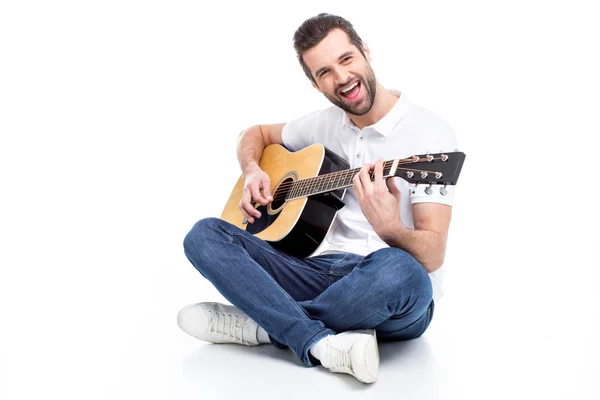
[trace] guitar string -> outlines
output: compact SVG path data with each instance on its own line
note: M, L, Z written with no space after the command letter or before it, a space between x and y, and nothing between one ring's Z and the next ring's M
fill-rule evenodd
M284 199L284 200L291 199L295 199L309 196L311 194L309 193L292 196L288 196L289 192L278 193L281 191L278 189L275 196L274 195L273 201ZM424 172L431 173L432 171L423 170L419 170L406 168L398 168L405 171ZM330 188L328 189L324 187L321 189L327 192L331 191L335 191L337 189ZM369 174L372 182L374 181L374 173L372 170ZM343 185L346 186L348 185Z
M353 171L359 172L360 168L356 169L352 169L309 178L305 180L295 181L281 185L276 189L273 201L288 197L289 193L296 189L298 192L311 191L319 188L323 189L326 187L336 179L348 174ZM389 168L394 161L389 161L384 163L383 169ZM370 171L371 178L373 178L374 171ZM345 181L350 177L348 175L342 179ZM294 195L293 197L302 197L306 195ZM284 190L292 186L292 190ZM357 174L352 174L353 176Z
M343 171L339 171L322 175L291 182L283 184L277 187L277 191L286 189L291 186L296 186L296 189L308 189L313 183L320 184L329 184L339 177L341 177L350 173L355 172L352 176L356 175L362 168L356 168ZM400 160L399 161L398 165L403 165L415 163L420 161L415 161L411 158L410 161ZM387 167L391 167L392 161L386 161L383 165L384 171ZM442 158L435 158L431 161L440 160ZM347 175L344 180L348 179ZM425 171L428 172L435 172L433 171Z
M337 190L332 188L327 189L327 185L331 183L333 178L337 177L337 173L334 173L310 178L306 180L316 179L308 185L298 185L301 186L288 191L281 190L302 181L295 181L288 184L279 186L276 191L272 201L290 198L291 199L299 198L309 196L311 191L314 189L312 186L320 187L322 189L326 189L326 191L332 191ZM407 171L432 173L436 171L411 169L409 168L398 168ZM335 175L321 182L317 178L326 176L329 175ZM342 171L346 173L339 176L348 175L349 172L356 171L360 171L360 167L358 169ZM372 181L374 180L374 171L370 171L369 175ZM388 165L385 164L393 163L393 161L384 162L384 170ZM293 196L289 196L295 189L298 193ZM415 161L410 162L405 162L401 165L415 163ZM254 203L255 206L259 203ZM348 176L343 179L346 180ZM317 184L324 184L321 186ZM304 193L306 191L309 193Z
M325 184L320 188L329 191L337 190L332 188L326 189L328 184L332 183L335 178L344 176L353 171L360 171L360 168L343 171L339 171L332 173L315 177L307 178L306 181L313 180L308 186L304 185L306 187L291 188L293 189L288 191L282 190L305 180L294 181L288 184L281 185L276 189L273 201L281 200L283 198L284 201L292 191L298 189L297 191L303 193L305 190L310 188L309 193L313 188L312 186L320 187L319 184ZM422 170L407 168L402 168L398 167L398 169L405 171L421 172L434 173L435 171ZM291 196L292 199L304 197L308 196L310 193L302 194ZM410 158L410 162L403 162L398 165L404 165L419 162ZM388 164L393 164L393 161L386 161L383 166L384 170L389 166ZM372 181L374 180L374 171L370 171L369 175ZM317 178L321 178L324 177L328 177L322 182ZM439 159L434 158L432 161L437 160L441 160L441 156ZM349 178L348 177L344 177L344 181ZM299 186L303 186L301 183Z
M362 168L356 168L343 171L338 171L331 173L303 179L302 180L294 181L281 185L276 189L278 190L285 189L290 186L298 185L300 186L305 185L307 189L309 185L316 183L330 183L326 180L332 180L338 177L338 173L342 177L345 173L355 172L355 174L359 172ZM399 160L398 165L413 164L411 163L424 162L420 160L415 162L412 158L410 159L405 159ZM393 160L384 162L383 167L384 169L390 166L390 164L393 164ZM441 156L440 158L433 158L432 161L441 160ZM343 178L347 179L348 177Z

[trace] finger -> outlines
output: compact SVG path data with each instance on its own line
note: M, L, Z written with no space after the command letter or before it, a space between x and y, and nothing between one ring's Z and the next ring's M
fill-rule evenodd
M261 214L252 203L248 202L247 201L244 205L245 210L252 216L258 218L262 217L261 216Z
M372 164L364 164L359 171L358 175L360 180L364 187L370 180L370 176L369 172L372 167Z
M241 200L238 205L238 207L244 218L251 223L255 222L254 221L253 217L250 215L248 213L245 209L244 203L243 200Z
M261 205L266 205L270 202L261 194L260 189L259 182L253 182L248 185L249 189L253 200Z
M374 167L374 181L376 186L381 190L385 190L385 184L383 180L383 158L379 158Z
M273 201L273 197L271 193L271 189L270 187L271 183L269 179L264 179L262 182L263 194L267 201Z
M253 206L251 202L252 198L248 189L247 188L244 192L242 206L249 216L254 216L258 218L262 217L261 216L261 213Z
M243 216L248 222L253 223L254 221L254 220L245 210L242 202L240 200L238 207Z
M375 164L373 163L368 163L363 165L364 166L362 167L367 169L367 172L369 172L374 168Z
M373 185L371 180L370 171L373 166L373 164L365 164L361 169L359 173L360 177L361 185L362 183L363 192L370 193L373 189Z
M391 177L386 180L386 184L391 194L392 193L396 198L400 198L401 192L397 186L396 185L393 177Z
M358 200L361 201L363 197L363 190L361 178L359 173L358 175L357 173L353 179L353 188L355 192L355 194Z
M255 217L260 218L261 214L255 207L251 202L250 202L247 201L243 203L244 208L248 214Z

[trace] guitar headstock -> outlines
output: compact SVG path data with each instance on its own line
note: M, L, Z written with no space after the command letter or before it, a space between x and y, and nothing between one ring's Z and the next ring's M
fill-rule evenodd
M394 176L399 177L413 184L430 184L455 185L460 174L466 155L461 152L446 152L433 154L417 155L407 158L393 161L398 161Z

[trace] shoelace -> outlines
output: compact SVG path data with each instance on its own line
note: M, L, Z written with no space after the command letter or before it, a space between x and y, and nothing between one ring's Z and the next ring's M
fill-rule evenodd
M248 342L243 339L243 328L246 321L242 316L228 313L222 313L210 310L208 310L210 317L208 329L209 333L213 333L224 336L240 344L248 344Z
M336 348L328 344L327 343L326 349L327 355L326 357L330 364L328 368L332 372L340 372L349 373L353 375L350 352L351 352L352 346L342 349Z

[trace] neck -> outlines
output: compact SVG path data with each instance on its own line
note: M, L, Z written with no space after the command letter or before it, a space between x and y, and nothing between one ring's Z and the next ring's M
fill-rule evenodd
M372 107L368 113L360 116L348 113L347 114L348 116L357 127L362 130L364 127L372 125L376 123L386 115L393 107L396 103L399 97L398 97L386 89L378 82L377 84L376 95Z

